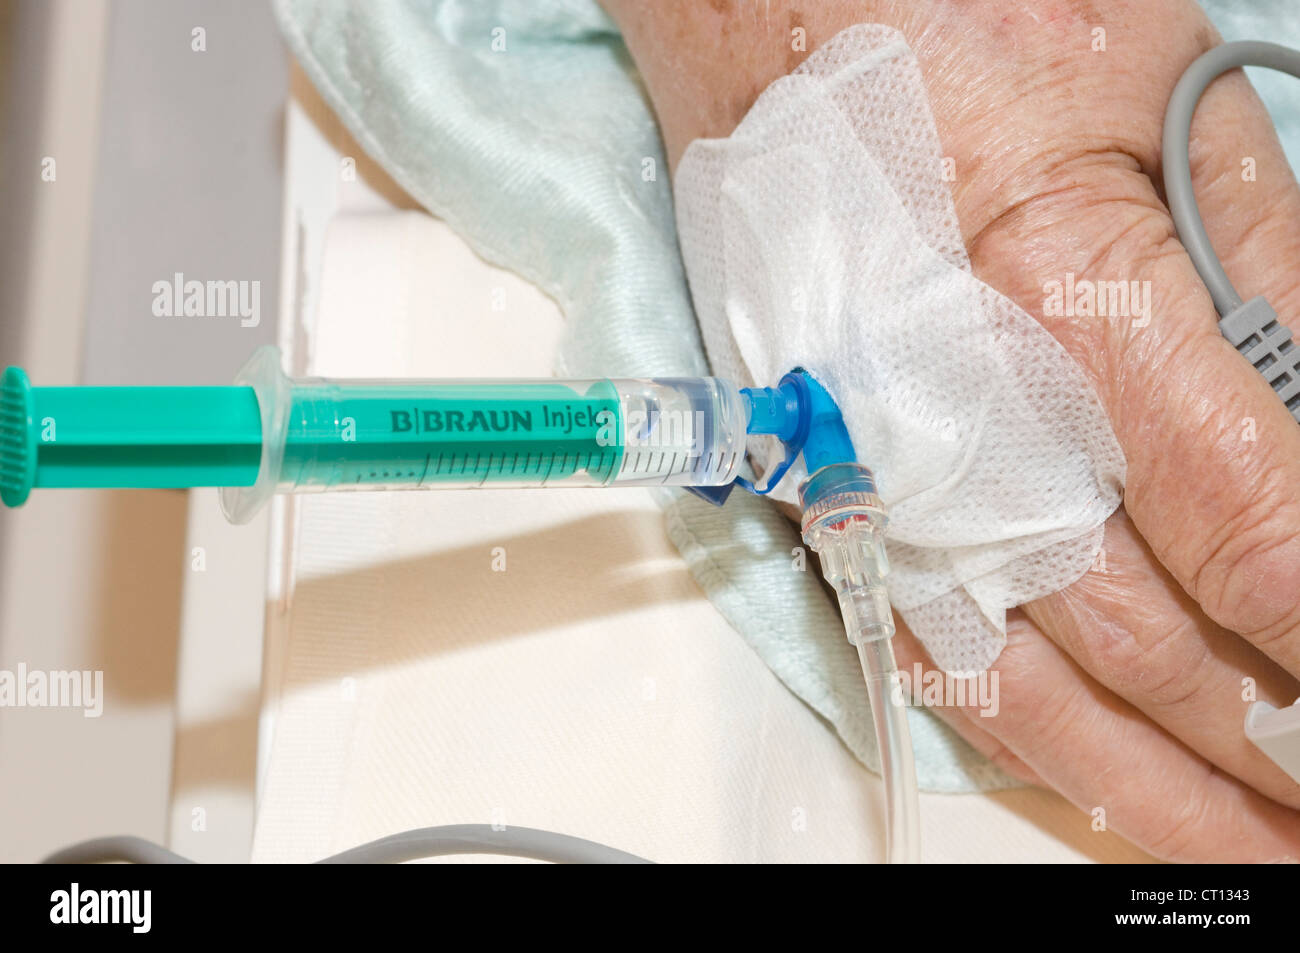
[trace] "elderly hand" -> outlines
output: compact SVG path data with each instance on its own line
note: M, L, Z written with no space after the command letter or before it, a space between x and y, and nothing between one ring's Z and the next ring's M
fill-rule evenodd
M1300 788L1246 739L1241 726L1251 697L1288 706L1300 691L1300 430L1269 386L1219 335L1210 299L1178 239L1161 195L1160 146L1164 107L1180 74L1219 38L1197 6L1177 0L1068 0L1015 4L985 0L818 1L606 0L646 80L674 166L691 139L728 135L763 88L804 59L793 39L802 29L807 52L852 22L883 22L902 30L920 60L946 155L955 161L954 199L975 272L1039 319L1091 376L1129 461L1125 506L1108 522L1103 560L1070 588L1010 613L1007 647L998 660L1001 711L991 719L957 709L945 714L966 738L1013 774L1050 786L1155 856L1175 860L1275 860L1300 858ZM1193 178L1202 214L1225 269L1245 298L1263 294L1292 328L1300 310L1300 195L1265 110L1239 71L1217 80L1197 108L1191 147ZM1050 287L1073 278L1150 283L1151 321L1069 316L1045 306ZM896 645L904 667L925 656L905 632Z

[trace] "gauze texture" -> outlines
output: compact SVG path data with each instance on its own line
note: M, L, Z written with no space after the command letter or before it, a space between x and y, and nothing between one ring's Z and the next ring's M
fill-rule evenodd
M768 385L797 365L819 378L841 405L860 459L874 470L889 515L890 598L937 664L949 672L983 671L1005 645L1005 609L1063 588L1087 572L1101 546L1104 521L1120 502L1126 462L1099 401L1079 366L1034 318L972 274L944 173L940 144L917 61L900 33L883 25L858 25L839 33L794 71L766 88L732 136L691 143L676 175L675 193L681 248L713 372L745 384ZM776 495L793 501L797 479L786 479Z

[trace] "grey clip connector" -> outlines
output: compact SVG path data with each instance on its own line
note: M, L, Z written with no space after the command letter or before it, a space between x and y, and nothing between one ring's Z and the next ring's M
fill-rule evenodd
M1278 395L1296 420L1300 423L1300 347L1296 346L1290 330L1281 324L1272 306L1262 297L1257 296L1242 304L1219 321L1219 329L1228 342L1260 372Z

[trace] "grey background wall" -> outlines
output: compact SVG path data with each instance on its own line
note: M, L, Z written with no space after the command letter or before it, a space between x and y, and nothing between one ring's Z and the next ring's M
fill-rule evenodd
M0 241L0 364L22 364L37 384L225 383L256 345L273 339L278 285L281 193L281 116L288 83L288 64L263 0L0 0ZM172 766L180 585L188 562L185 547L186 495L180 492L61 492L34 496L22 510L0 510L0 668L103 670L106 697L103 717L88 720L77 710L0 708L0 861L31 861L69 840L106 833L134 833L164 839ZM237 318L158 317L153 311L153 284L178 272L200 281L259 282L259 326L243 327ZM42 180L42 159L55 158L56 178ZM195 50L195 28L203 28L204 51Z
M227 384L257 344L273 342L279 263L283 113L288 83L288 64L267 3L262 0L114 0L109 4L85 320L84 384L192 383ZM155 316L153 283L172 280L177 272L189 280L258 283L261 322L249 328L236 316Z

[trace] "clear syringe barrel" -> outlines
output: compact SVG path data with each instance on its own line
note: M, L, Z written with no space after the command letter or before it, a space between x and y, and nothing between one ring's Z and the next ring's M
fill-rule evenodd
M245 522L273 493L369 489L646 485L718 486L734 481L743 462L749 407L736 388L717 378L476 380L290 380L280 369L277 354L270 348L255 355L235 382L255 389L262 418L263 444L257 479L251 486L222 488L222 506L232 521Z

